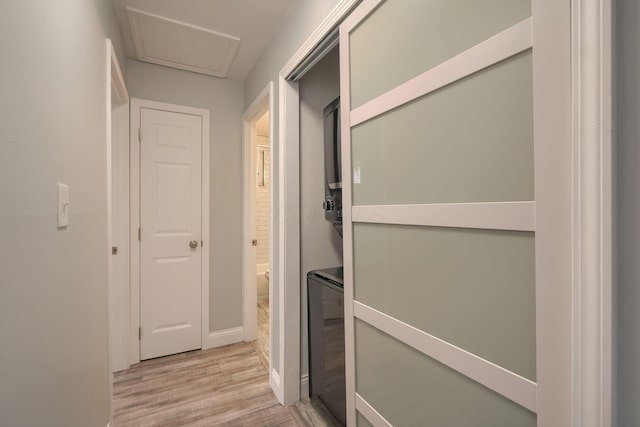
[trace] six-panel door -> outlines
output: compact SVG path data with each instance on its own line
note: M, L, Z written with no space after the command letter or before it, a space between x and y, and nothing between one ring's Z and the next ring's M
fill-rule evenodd
M202 271L201 246L201 184L202 120L200 116L152 109L141 108L141 200L140 213L141 237L141 360L201 348L201 277Z

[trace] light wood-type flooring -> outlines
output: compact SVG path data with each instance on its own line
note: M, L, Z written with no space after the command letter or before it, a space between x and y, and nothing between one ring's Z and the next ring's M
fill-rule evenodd
M268 355L263 353L264 343L268 352L268 317L266 323L266 335L251 343L241 343L214 349L200 350L144 361L114 375L113 399L114 427L141 426L315 426L323 427L335 425L331 416L319 402L304 401L293 406L281 407L269 386L268 375ZM260 299L258 316L260 325L260 310L268 315L268 300Z
M268 295L264 296L258 295L257 314L257 339L252 342L257 353L266 369L268 370L269 364L269 318L270 312Z

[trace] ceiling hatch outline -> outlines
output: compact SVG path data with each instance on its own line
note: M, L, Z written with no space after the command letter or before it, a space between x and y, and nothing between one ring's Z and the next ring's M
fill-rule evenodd
M240 43L240 38L229 35L127 6L126 8L137 58L138 60L222 78L226 77ZM200 53L207 52L207 56Z

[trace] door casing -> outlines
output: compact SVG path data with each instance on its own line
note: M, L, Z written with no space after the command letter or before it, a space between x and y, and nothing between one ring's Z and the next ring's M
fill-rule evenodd
M131 273L130 354L130 364L140 362L140 342L139 338L140 318L140 242L138 238L138 231L140 227L140 148L139 131L141 122L140 111L144 108L202 116L202 185L201 189L202 195L201 213L202 223L202 261L201 292L202 298L201 317L202 331L201 336L202 348L210 348L209 318L210 314L209 270L210 260L210 220L209 211L210 165L209 110L136 98L131 98L130 155L130 237L131 259L130 269Z
M107 245L106 252L108 268L107 272L109 331L109 361L108 375L111 376L112 372L129 368L127 346L122 344L127 342L129 305L116 303L128 299L127 295L129 286L128 275L128 257L123 256L118 258L114 261L112 253L114 224L114 214L118 216L117 226L115 231L120 237L129 232L127 228L128 218L122 218L122 209L114 213L113 206L113 200L114 196L118 198L118 207L125 205L129 197L128 191L113 191L113 175L117 173L117 179L128 179L128 175L122 173L125 158L128 154L126 147L126 139L114 134L114 130L120 131L123 123L118 119L124 108L128 108L129 98L124 78L111 39L106 39L106 149L107 237ZM109 379L109 420L112 421L112 381ZM127 273L115 278L113 269L115 262ZM118 146L118 150L114 150L114 146ZM115 158L114 151L119 157Z

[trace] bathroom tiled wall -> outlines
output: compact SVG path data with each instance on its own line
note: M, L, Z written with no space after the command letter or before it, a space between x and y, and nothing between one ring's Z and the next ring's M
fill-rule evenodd
M260 175L257 175L256 200L256 221L258 246L257 247L257 264L269 263L269 187L270 183L269 168L269 149L264 149L265 168L264 186L259 185L262 181ZM261 150L257 149L256 164L257 174L261 172L260 162L261 158ZM259 145L269 145L269 138L265 136L258 136L257 140Z

